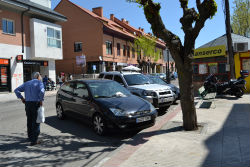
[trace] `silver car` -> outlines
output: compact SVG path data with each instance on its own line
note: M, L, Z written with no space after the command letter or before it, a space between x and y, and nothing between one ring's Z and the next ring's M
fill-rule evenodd
M172 91L170 87L166 85L152 84L150 82L149 78L144 75L140 73L134 72L104 72L100 73L99 78L114 80L122 85L126 88L133 94L143 98L150 102L152 104L157 108L162 108L166 107L170 105L174 102L175 98L174 99L175 94Z

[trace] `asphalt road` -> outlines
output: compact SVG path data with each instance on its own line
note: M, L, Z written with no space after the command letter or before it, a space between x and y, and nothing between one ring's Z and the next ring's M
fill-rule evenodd
M28 141L27 143L26 120L24 106L20 101L16 101L0 103L0 166L14 166L18 167L29 166L82 166L90 167L95 165L100 161L107 156L139 132L128 133L114 132L102 137L97 135L92 131L91 127L77 120L71 118L64 120L59 120L56 118L55 107L55 96L45 98L44 106L45 108L46 120L44 124L41 124L41 133L38 139L42 140L42 144L30 147ZM175 105L169 108L170 111ZM161 112L160 115L161 115L166 114ZM160 119L160 116L156 119Z

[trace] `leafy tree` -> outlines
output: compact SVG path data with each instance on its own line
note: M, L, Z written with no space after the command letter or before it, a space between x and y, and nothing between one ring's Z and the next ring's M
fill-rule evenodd
M178 71L179 83L181 95L181 105L183 116L183 126L185 130L193 130L197 129L197 121L196 110L194 104L194 98L193 77L192 60L194 52L195 41L204 25L206 20L213 17L217 10L217 5L215 0L203 0L201 3L201 0L196 0L196 4L198 11L194 8L188 8L188 0L179 0L181 8L183 9L183 15L180 19L181 25L182 23L182 28L185 34L184 41L184 46L179 37L166 28L164 24L160 15L160 9L161 7L160 3L155 2L152 0L128 0L128 1L137 3L143 8L145 16L147 20L151 25L152 30L155 36L159 38L164 40L170 51L176 63Z
M149 38L150 37L146 37L142 35L140 36L138 36L134 41L133 47L136 48L137 53L138 52L142 51L144 56L150 58L152 60L157 61L159 59L160 51L161 50L156 49L156 41L155 37Z
M240 35L245 36L249 35L246 33L250 33L250 4L249 0L234 0L233 2L235 5L233 9L234 9L233 16L231 18L233 32Z

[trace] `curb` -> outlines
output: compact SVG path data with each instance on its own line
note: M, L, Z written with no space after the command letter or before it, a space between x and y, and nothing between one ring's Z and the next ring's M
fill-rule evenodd
M156 131L159 130L170 120L174 117L181 111L181 107L180 104L174 108L170 113L164 116L163 117L163 118L157 121L155 125L138 134L131 139L131 141L127 141L129 142L123 144L120 149L118 148L117 152L112 155L112 153L111 152L111 157L106 157L104 161L99 162L95 167L117 167L123 163L125 161L145 143L158 132Z

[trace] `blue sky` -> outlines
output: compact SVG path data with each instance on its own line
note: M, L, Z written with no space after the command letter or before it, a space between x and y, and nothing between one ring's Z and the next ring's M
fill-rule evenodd
M70 1L83 7L87 9L92 10L92 8L102 6L103 8L103 13L105 17L109 18L110 14L114 14L118 19L124 18L129 21L130 25L131 25L137 28L140 27L144 28L144 32L151 32L150 25L145 18L143 11L143 9L138 7L138 5L133 3L129 3L125 0L70 0ZM222 0L216 0L218 8L216 14L213 18L206 21L205 26L201 31L196 41L196 48L212 40L225 34L225 26L224 15L222 7ZM181 24L180 24L179 20L182 15L182 10L180 6L179 0L156 0L160 2L162 7L160 12L162 17L163 22L164 22L167 29L168 29L180 37L183 43L184 34L181 28ZM52 0L52 9L54 9L56 5L61 1L59 0ZM195 0L189 0L189 7L195 7ZM230 2L230 12L233 13L233 0L229 0Z

